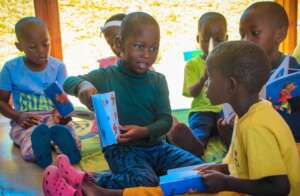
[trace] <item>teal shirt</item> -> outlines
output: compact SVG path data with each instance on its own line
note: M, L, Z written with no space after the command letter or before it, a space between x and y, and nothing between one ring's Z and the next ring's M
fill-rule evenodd
M130 145L143 146L150 146L159 142L164 134L167 133L171 126L172 122L171 112L169 100L169 94L166 80L163 74L152 71L148 71L143 74L136 74L130 70L121 62L120 62L118 66L111 66L105 69L99 69L92 71L88 74L76 77L73 76L66 79L63 86L65 92L72 95L76 95L78 85L85 80L91 82L95 87L99 93L104 93L112 91L115 91L117 109L118 113L119 121L121 125L136 125L148 127L150 136L149 138L138 141L131 142Z

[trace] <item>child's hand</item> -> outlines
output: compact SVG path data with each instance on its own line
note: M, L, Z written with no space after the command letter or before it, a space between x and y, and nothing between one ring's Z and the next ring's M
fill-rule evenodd
M93 110L91 100L91 96L97 93L97 89L93 87L89 88L88 88L78 92L78 98L80 99L81 103L82 103L88 107L91 111Z
M120 124L120 130L122 130L120 134L117 137L118 142L121 143L128 143L126 142L142 139L148 137L149 133L147 128L145 127L134 125L129 125L121 126Z
M206 186L207 189L206 192L213 193L217 193L225 190L226 186L226 183L228 179L228 176L220 172L213 170L206 170L205 172L201 172L203 182Z
M70 102L69 101L67 95L64 93L60 93L62 94L56 95L56 99L58 102L63 104L64 103Z
M40 124L41 118L41 117L35 114L30 113L22 112L19 116L16 122L17 122L17 124L21 126L21 127L26 129L38 124L39 122Z
M224 173L224 168L227 167L226 164L220 164L210 163L206 163L208 164L204 164L194 169L194 170L199 172L200 173L204 172L208 170L212 170Z
M58 124L62 124L65 125L73 119L71 117L67 117L65 118L61 117L57 110L53 109L52 111L54 123Z

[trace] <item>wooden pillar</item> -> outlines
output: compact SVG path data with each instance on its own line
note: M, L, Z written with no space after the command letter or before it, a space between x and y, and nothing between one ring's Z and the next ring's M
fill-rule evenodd
M35 15L43 20L47 25L50 34L51 40L51 56L52 56L61 60L63 60L62 45L61 39L60 22L59 15L58 0L34 0Z
M276 2L283 6L288 15L289 21L289 28L287 36L283 43L282 43L280 47L281 51L287 54L291 54L296 46L297 44L297 11L298 1L296 0L276 0Z

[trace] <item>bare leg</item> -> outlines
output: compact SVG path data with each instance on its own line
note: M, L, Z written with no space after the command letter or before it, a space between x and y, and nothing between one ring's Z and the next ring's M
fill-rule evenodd
M97 185L90 180L85 180L82 186L83 194L87 196L122 196L123 194L123 190L119 190L107 189L101 187Z
M189 127L182 123L178 123L168 132L167 137L170 142L184 149L185 150L190 152L199 157L200 157L203 155L204 151L204 146L203 142L194 136L191 131Z

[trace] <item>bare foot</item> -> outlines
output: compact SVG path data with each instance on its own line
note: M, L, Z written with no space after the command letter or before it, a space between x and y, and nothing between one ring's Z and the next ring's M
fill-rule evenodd
M177 123L167 134L167 139L172 143L183 149L188 151L199 157L200 157L203 155L204 151L204 146L203 142L194 136L191 131L189 127L188 127L183 123Z
M87 196L122 196L123 194L123 190L119 190L107 189L101 187L97 185L93 182L90 180L85 180L82 186L83 194Z

